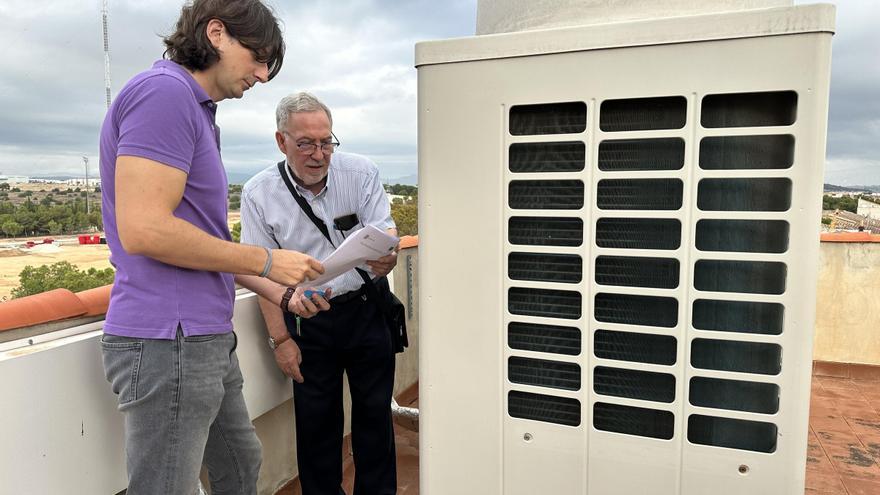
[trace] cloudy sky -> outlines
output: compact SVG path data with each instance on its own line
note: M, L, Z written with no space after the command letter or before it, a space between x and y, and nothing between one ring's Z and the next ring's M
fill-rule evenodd
M413 46L416 41L473 35L477 0L271 0L283 20L288 51L283 70L271 83L253 88L243 100L222 102L217 120L223 130L224 163L232 173L253 173L279 158L273 139L275 103L285 94L304 89L318 94L334 111L335 130L345 149L368 155L380 165L382 178L390 179L416 174L416 71L413 67ZM0 0L0 167L0 175L83 174L82 156L88 156L95 172L97 160L97 138L105 110L103 55L101 32L101 0ZM837 12L838 34L834 37L832 80L826 181L842 185L880 184L880 29L880 3L876 0L840 0ZM172 30L182 0L110 0L111 75L113 96L128 79L160 57L163 49L159 36Z

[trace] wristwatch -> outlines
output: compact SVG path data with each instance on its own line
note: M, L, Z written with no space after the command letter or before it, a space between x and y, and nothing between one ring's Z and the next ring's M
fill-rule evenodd
M281 344L290 339L290 334L286 334L277 340L271 336L268 337L268 342L271 349L274 350L278 348Z

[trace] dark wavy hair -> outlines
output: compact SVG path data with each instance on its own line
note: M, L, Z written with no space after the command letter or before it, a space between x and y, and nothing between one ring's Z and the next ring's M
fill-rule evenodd
M194 0L186 3L182 9L174 32L163 39L166 49L163 56L193 71L208 69L218 61L220 56L207 37L206 28L210 20L217 19L223 23L229 35L254 53L258 62L267 63L269 70L269 81L281 70L285 51L285 46L278 21L271 9L259 0Z

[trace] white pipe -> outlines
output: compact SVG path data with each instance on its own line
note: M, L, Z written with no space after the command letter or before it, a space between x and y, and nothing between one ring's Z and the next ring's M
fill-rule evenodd
M400 425L412 431L419 432L419 408L406 407L400 406L392 396L391 403L392 417L403 420Z

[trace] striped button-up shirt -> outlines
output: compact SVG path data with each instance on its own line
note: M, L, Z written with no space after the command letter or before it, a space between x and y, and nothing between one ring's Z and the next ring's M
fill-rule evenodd
M305 253L320 261L327 257L335 249L302 210L291 194L280 175L277 165L273 164L257 174L244 185L241 198L241 242L272 248L283 248ZM310 204L316 216L326 224L335 245L339 246L344 240L343 233L334 228L334 219L355 213L360 223L344 233L346 237L367 225L373 225L382 230L395 227L390 211L390 205L379 178L378 167L368 158L355 154L335 152L331 157L326 186L316 195L296 184L291 175L289 167L285 167L285 171L299 194ZM356 271L351 270L320 288L331 288L333 297L358 289L364 282ZM366 264L360 268L369 270Z

